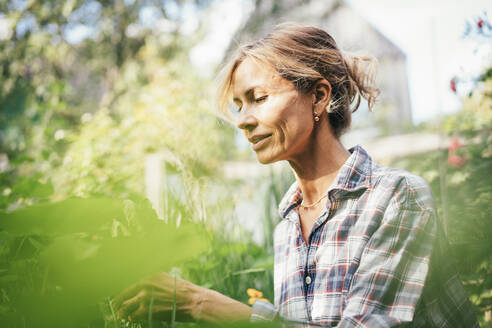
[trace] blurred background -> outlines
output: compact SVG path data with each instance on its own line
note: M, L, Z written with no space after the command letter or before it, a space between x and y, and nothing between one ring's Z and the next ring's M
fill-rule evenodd
M492 8L488 1L292 0L143 0L79 0L57 1L0 0L0 321L14 327L127 325L116 320L106 297L157 270L172 270L178 275L248 303L247 287L261 290L266 298L273 300L272 260L272 232L279 219L276 206L294 178L285 162L262 167L239 131L218 116L213 97L215 73L239 44L258 39L280 22L291 21L316 25L329 31L343 50L373 55L378 59L381 96L372 113L363 105L353 116L353 129L341 139L347 148L360 144L381 164L402 168L424 177L431 185L457 268L484 327L492 327L492 99L492 23L487 14ZM66 316L54 316L53 308L64 309ZM136 325L151 326L151 321Z

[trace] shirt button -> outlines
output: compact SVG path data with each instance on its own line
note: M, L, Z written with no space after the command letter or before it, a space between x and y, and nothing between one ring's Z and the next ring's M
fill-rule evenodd
M306 284L309 285L311 284L312 280L310 276L306 276L305 281Z

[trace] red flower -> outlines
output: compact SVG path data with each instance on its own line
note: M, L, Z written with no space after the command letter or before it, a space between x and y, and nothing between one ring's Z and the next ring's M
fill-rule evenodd
M453 166L458 167L462 167L465 163L465 159L457 155L453 155L455 154L448 156L448 163Z
M461 144L458 138L456 137L452 138L452 139L448 148L449 152L452 153L457 150L461 147Z
M479 19L477 22L477 25L480 30L482 28L484 23L483 19Z
M450 83L450 87L453 92L456 93L456 79L454 78L452 79L451 79Z

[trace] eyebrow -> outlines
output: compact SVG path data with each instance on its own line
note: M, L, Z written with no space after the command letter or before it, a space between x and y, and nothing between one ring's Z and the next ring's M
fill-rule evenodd
M244 96L245 94L246 98L251 98L254 93L255 89L257 89L261 87L262 86L258 85L256 86L251 87L244 92ZM242 101L239 98L235 97L234 96L233 101Z

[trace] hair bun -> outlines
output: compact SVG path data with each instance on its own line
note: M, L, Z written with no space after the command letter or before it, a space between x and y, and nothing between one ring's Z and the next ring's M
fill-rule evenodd
M361 95L367 101L369 109L371 112L381 91L376 87L376 75L378 63L376 58L369 56L360 56L347 53L343 53L344 62L347 67L351 86L350 91L350 100L352 104L356 100L355 105L352 105L352 112L356 111L360 104Z

